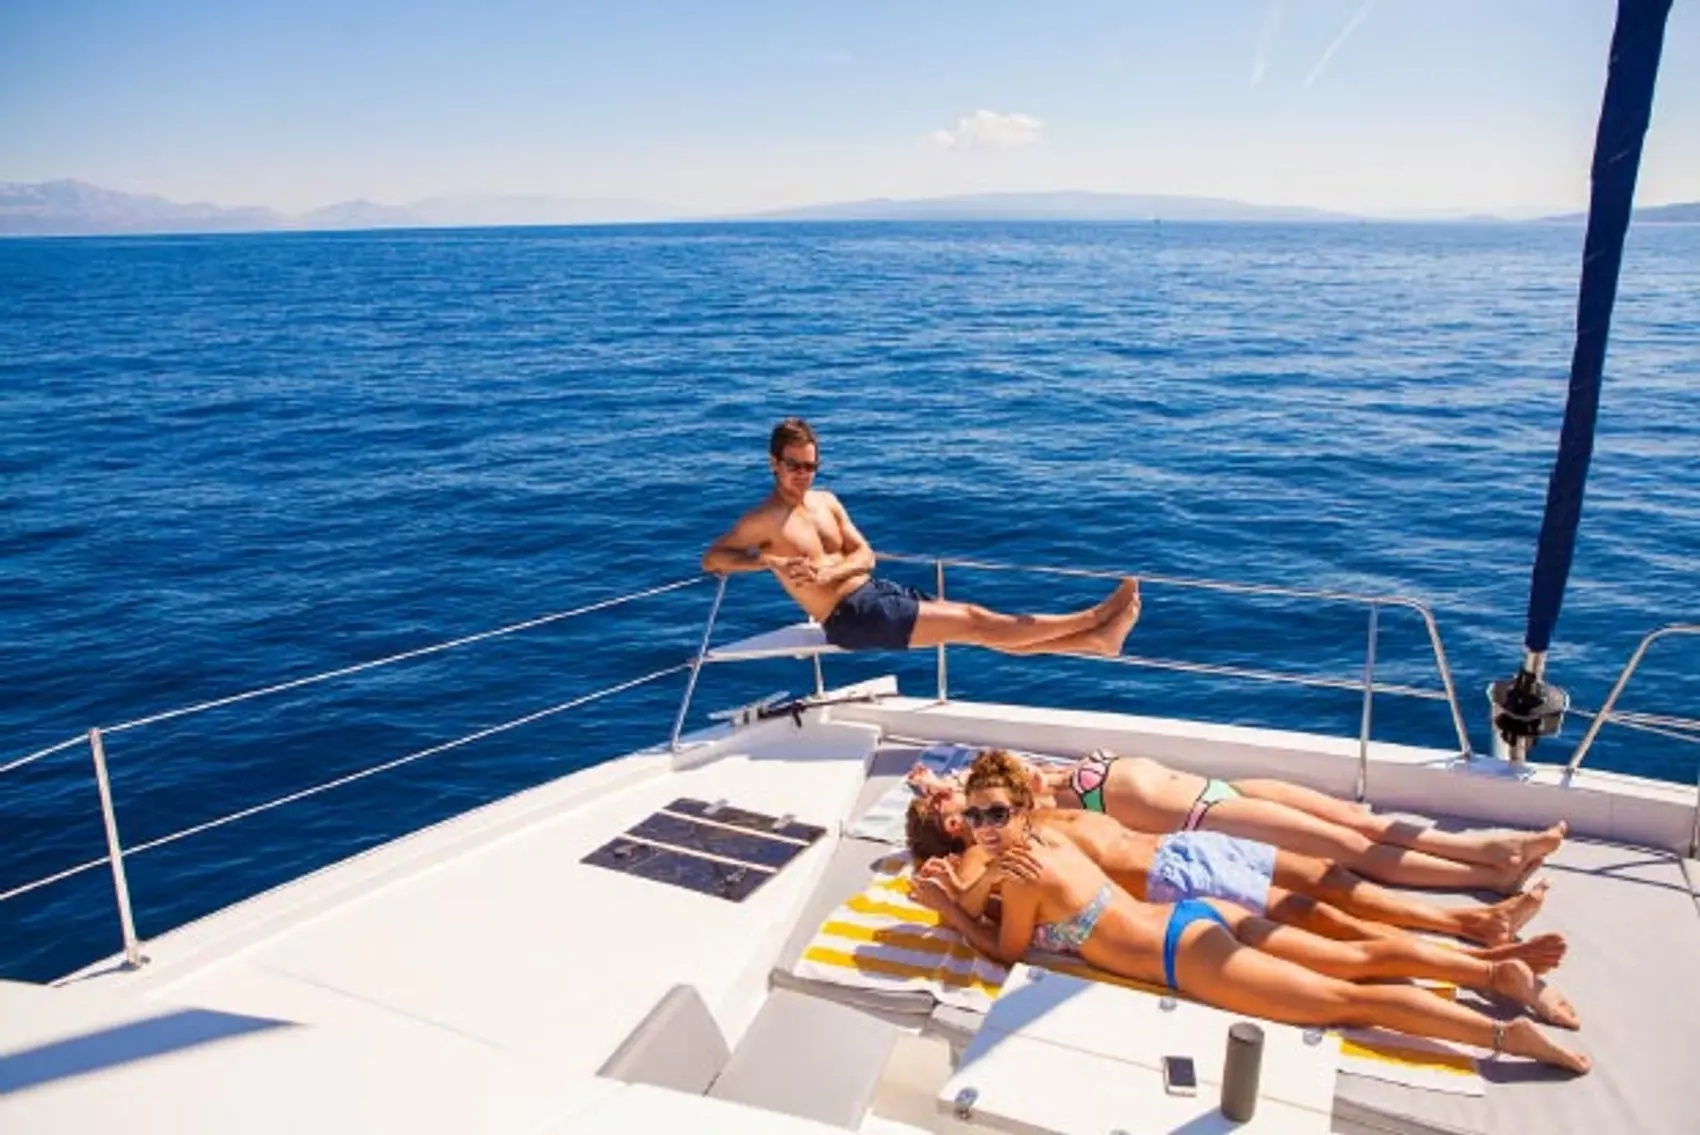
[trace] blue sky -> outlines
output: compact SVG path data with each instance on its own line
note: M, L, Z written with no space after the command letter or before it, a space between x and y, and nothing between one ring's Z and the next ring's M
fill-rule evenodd
M358 196L393 203L439 194L521 193L646 199L687 210L722 211L866 197L1066 188L1207 195L1385 213L1456 209L1531 211L1582 206L1615 5L1608 0L1294 0L1282 2L840 2L489 0L288 0L3 0L0 4L0 181L67 177L179 199L303 209ZM1643 203L1700 199L1700 3L1675 4L1639 192Z

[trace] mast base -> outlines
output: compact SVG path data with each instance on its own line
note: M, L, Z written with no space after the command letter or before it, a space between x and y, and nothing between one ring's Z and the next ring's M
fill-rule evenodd
M1495 757L1521 764L1540 738L1558 735L1570 703L1568 692L1559 687L1546 683L1542 677L1545 656L1530 655L1514 677L1493 682L1488 691L1491 706Z

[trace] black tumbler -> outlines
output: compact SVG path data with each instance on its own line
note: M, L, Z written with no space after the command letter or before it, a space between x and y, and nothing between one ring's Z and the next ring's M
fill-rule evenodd
M1260 1026L1242 1020L1229 1027L1222 1082L1220 1110L1225 1117L1237 1123L1244 1123L1251 1119L1255 1111L1259 1086L1264 1034Z

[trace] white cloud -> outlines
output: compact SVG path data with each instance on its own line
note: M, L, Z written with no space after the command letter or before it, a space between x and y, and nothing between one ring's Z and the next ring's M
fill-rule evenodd
M939 129L930 133L927 138L935 146L946 149L1009 148L1029 145L1040 142L1045 123L1037 117L1021 113L1004 114L982 109L957 120L953 129Z

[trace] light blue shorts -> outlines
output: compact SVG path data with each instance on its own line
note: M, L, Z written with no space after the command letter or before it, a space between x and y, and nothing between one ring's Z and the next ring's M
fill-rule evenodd
M1276 850L1272 845L1207 831L1168 834L1160 840L1148 877L1147 899L1155 903L1179 902L1188 899L1214 898L1234 902L1260 915L1266 912L1269 888L1272 884Z

